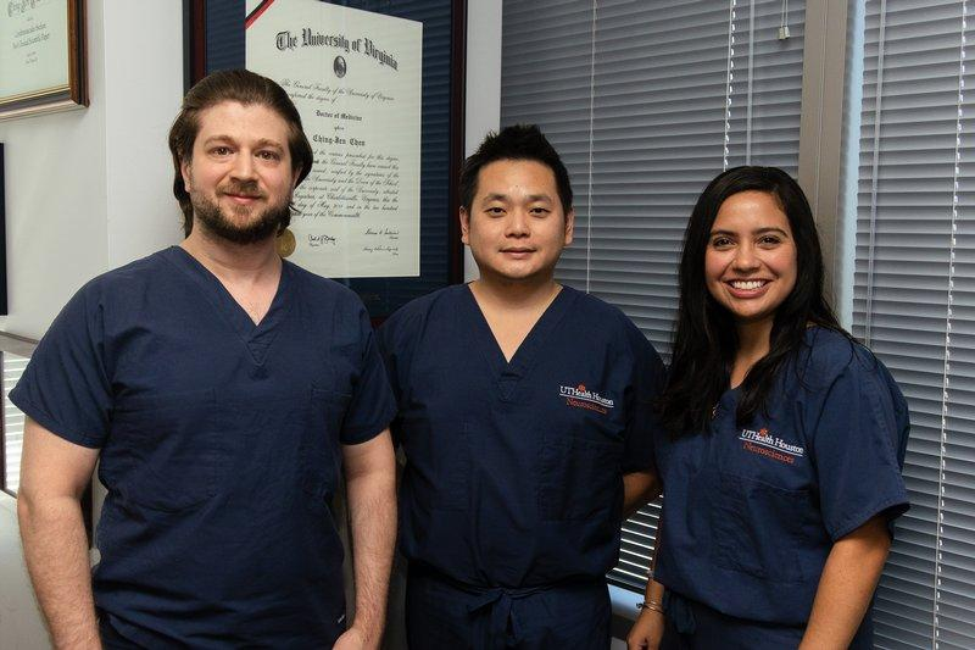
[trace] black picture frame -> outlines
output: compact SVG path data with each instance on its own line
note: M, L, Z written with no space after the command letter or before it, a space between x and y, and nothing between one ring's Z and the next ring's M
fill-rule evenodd
M466 62L466 0L318 0L324 2L423 22L423 76L421 129L420 276L411 278L334 278L357 292L377 324L409 301L443 287L463 281L463 250L457 213L459 171L464 159L464 125ZM186 89L209 73L222 69L237 68L245 66L244 33L246 0L184 0L184 41L187 45L184 74Z

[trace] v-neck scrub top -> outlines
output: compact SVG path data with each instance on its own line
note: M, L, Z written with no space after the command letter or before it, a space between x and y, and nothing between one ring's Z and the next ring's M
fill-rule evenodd
M521 588L575 579L602 579L618 558L624 473L653 468L653 402L663 382L663 364L645 337L616 307L564 286L508 363L468 286L458 284L414 301L395 313L379 330L379 340L400 410L393 429L408 458L400 492L401 550L408 559L467 586Z
M181 248L173 247L94 279L73 296L41 342L10 399L39 424L74 444L100 449L99 477L109 490L95 538L102 558L93 575L95 601L121 635L147 647L329 647L345 626L342 575L343 550L329 509L341 477L341 445L365 442L384 430L396 409L365 310L352 291L284 262L276 295L266 316L257 326L213 275Z
M726 630L701 630L723 640L723 648L783 647L780 642L758 643L763 628L773 639L778 632L768 626L792 628L796 646L808 621L824 565L834 543L878 514L892 520L908 509L908 498L901 475L909 426L906 401L888 371L871 352L834 331L816 327L807 330L804 349L780 371L768 401L769 411L740 426L734 422L740 391L731 389L720 399L709 432L672 439L665 434L656 437L657 461L664 487L663 517L654 578L680 596L717 612L703 617L699 625L722 620L720 614L736 619ZM852 647L872 648L869 611ZM739 642L733 631L749 620L755 623L749 643Z

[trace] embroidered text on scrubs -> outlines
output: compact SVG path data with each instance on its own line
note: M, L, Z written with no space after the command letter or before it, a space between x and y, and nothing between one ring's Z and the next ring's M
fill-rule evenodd
M758 431L743 429L740 434L739 439L743 441L743 447L748 451L790 464L794 464L796 458L804 457L804 447L788 443L781 439L770 434L767 429L763 428Z
M598 393L589 391L583 383L576 387L564 386L560 386L560 393L562 396L569 397L589 402L608 408L614 408L614 400L604 398Z

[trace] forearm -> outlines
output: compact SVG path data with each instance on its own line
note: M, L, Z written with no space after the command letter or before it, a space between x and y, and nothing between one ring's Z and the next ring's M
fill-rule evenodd
M645 603L662 603L665 591L664 585L654 580L654 574L662 543L663 521L662 513L658 519L653 551L648 574L648 579L645 591Z
M361 631L369 647L378 647L384 627L388 587L396 536L395 468L391 465L388 470L350 478L347 487L350 508L356 594L356 611L353 626Z
M34 498L22 492L18 499L18 515L25 559L38 601L48 624L54 647L59 650L76 649L96 649L101 647L98 633L93 601L87 539L80 502L77 498L67 496Z
M660 646L665 630L665 623L662 605L665 589L663 585L655 581L652 576L660 543L661 522L658 522L655 550L651 566L650 578L645 589L644 600L644 605L627 637L627 650L657 650Z
M834 544L826 563L816 594L810 619L800 649L844 649L849 646L867 610L886 561L890 543L885 521L881 518L876 518Z
M655 473L651 472L632 472L623 475L624 493L623 518L629 518L648 502L656 498L661 493L661 485Z

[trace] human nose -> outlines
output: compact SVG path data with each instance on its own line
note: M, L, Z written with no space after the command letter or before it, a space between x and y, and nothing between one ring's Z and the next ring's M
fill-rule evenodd
M514 209L509 213L509 217L507 221L506 235L510 237L523 237L528 235L530 231L529 226L528 215L524 210L518 209Z
M735 251L734 264L735 269L739 271L750 271L755 269L759 266L759 262L754 246L746 243L737 247Z
M254 162L251 156L244 152L240 152L235 158L233 167L231 173L235 179L244 180L248 180L254 178L255 172Z

